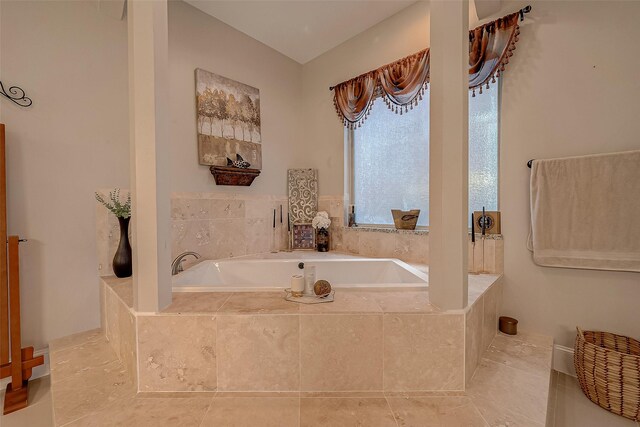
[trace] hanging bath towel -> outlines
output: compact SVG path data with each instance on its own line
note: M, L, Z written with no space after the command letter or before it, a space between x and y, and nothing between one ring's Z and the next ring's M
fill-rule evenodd
M536 264L543 266L640 272L640 151L533 161L530 182L531 212L531 231L528 244Z

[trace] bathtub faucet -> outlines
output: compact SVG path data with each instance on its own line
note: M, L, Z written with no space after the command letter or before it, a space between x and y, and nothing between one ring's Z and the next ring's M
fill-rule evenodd
M187 256L193 256L196 260L201 258L200 254L191 251L187 251L177 256L172 263L171 268L172 275L176 275L184 270L182 264Z

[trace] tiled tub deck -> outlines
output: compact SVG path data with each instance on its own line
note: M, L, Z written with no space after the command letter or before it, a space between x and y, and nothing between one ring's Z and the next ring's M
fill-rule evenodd
M52 343L52 385L57 426L112 407L117 400L134 398L149 405L149 398L187 397L195 407L184 411L199 412L198 399L239 397L225 412L243 411L249 397L260 400L249 405L273 404L298 408L295 425L303 425L303 402L308 413L319 415L322 405L339 405L333 409L353 414L354 398L363 401L356 404L381 421L388 419L405 426L397 419L435 410L437 416L474 420L464 425L494 425L490 419L520 425L542 426L545 420L551 358L551 341L537 336L533 344L519 337L495 336L502 289L500 276L470 276L470 306L464 311L440 311L429 303L427 291L338 290L333 304L301 305L284 301L280 292L238 293L174 293L173 305L155 315L133 313L131 281L105 277L101 282L103 330L77 338ZM109 379L102 388L86 386L107 375ZM73 390L74 377L78 382L83 375L85 390ZM514 396L522 396L522 405L513 405Z
M306 391L461 391L478 364L480 355L489 345L494 336L501 285L499 276L486 275L472 277L475 299L469 311L441 311L429 303L427 290L337 290L333 303L306 305L285 301L283 292L175 292L172 304L160 313L151 315L133 313L130 281L106 277L102 284L105 303L104 321L106 336L134 378L137 371L138 390L143 391Z

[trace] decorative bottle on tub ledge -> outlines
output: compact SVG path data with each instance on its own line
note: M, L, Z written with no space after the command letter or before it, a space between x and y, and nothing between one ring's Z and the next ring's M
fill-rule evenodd
M128 232L129 228L129 223L131 215L131 195L129 194L124 204L120 200L120 189L115 189L108 194L110 195L106 198L101 194L96 192L95 197L98 202L104 206L117 217L120 227L120 241L112 263L113 270L115 275L120 278L130 277L132 274L132 255Z
M317 231L316 243L317 241L317 251L320 252L327 252L329 249L329 233L327 229L321 228Z

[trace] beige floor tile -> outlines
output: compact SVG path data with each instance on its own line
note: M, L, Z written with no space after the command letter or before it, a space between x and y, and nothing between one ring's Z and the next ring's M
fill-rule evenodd
M53 417L50 386L50 379L48 376L30 381L28 398L29 406L21 410L5 415L0 414L0 426L5 427L49 427L53 426ZM5 393L4 388L0 392L0 404L4 403L4 395Z
M299 356L300 340L298 316L283 315L227 316L217 316L218 386L220 391L288 391L299 390L300 379Z
M582 392L576 378L571 377L564 374L559 374L558 380L557 396L555 414L555 427L638 427L639 423L633 421L611 413L603 409L589 400Z
M301 398L300 403L300 427L341 426L393 427L397 425L387 402L385 398Z
M216 313L233 293L225 292L174 292L172 302L168 307L163 310L163 313Z
M139 387L141 391L215 391L217 386L216 363L216 318L209 316L139 316L138 319Z
M492 427L503 427L507 426L512 427L543 427L546 425L538 421L534 421L518 413L508 405L503 405L491 400L478 396L471 399L480 412L486 422Z
M483 357L508 366L530 372L536 372L545 375L550 371L551 367L552 350L551 345L541 346L532 343L528 340L523 340L522 337L514 336L508 336L503 334L499 334L495 336L490 347L485 353Z
M297 427L299 423L299 397L294 397L215 397L202 423L202 427L253 427L257 426L264 427Z
M56 425L62 425L104 409L115 402L133 398L135 394L135 388L122 364L114 364L107 367L97 367L85 372L82 376L70 378L66 380L53 383L52 390L52 400ZM102 378L101 382L95 382L98 378ZM83 381L86 376L87 381Z
M300 351L301 391L357 391L382 390L382 372L383 368L382 347L383 340L382 315L310 315L300 316Z
M548 401L549 371L546 376L533 374L519 369L515 369L483 358L467 390L468 395L475 399L485 399L497 406L510 408L515 412L537 423L544 424L546 420L546 410Z
M123 426L148 427L173 426L188 427L199 427L211 402L212 398L127 398L119 401L99 411L68 424L69 427L92 426L100 427Z
M544 335L530 332L519 327L517 335L508 335L498 331L496 336L500 336L517 340L529 342L529 343L538 347L547 348L552 348L554 343L554 338L546 335Z
M483 427L487 426L479 412L474 406L468 397L458 396L456 397L423 397L401 398L388 398L389 404L397 421L398 426L433 427Z
M53 384L67 379L84 375L85 371L89 369L103 367L119 360L118 357L106 340L103 338L99 340L89 341L83 344L57 351L52 354L50 370L51 370L51 380Z
M427 390L463 390L464 384L464 315L400 314L384 314L384 389L390 391Z
M306 314L335 313L382 313L381 309L374 299L373 293L369 292L341 290L336 290L334 297L334 301L329 303L311 304L300 304L300 314Z
M299 311L299 304L284 300L285 293L281 292L243 292L235 293L230 296L218 312L220 314L297 314Z
M49 352L52 353L71 348L85 345L86 344L98 341L104 340L104 332L99 328L82 332L57 339L53 340L49 343Z

